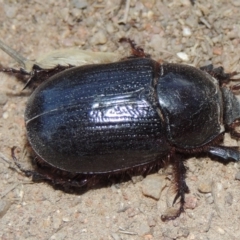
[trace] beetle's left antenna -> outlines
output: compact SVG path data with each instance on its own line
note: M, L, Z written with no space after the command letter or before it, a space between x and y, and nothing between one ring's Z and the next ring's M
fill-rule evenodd
M29 60L22 56L14 50L8 46L3 42L0 39L0 49L1 49L11 57L17 61L25 70L29 70L29 66L30 68L30 70L32 65L33 67L33 62Z

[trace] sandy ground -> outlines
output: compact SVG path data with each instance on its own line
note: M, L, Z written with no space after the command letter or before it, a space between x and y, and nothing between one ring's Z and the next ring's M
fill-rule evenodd
M17 145L22 150L25 144L24 109L29 94L28 90L21 92L23 84L15 78L1 73L0 78L0 187L0 239L100 239L127 240L144 239L148 240L155 239L240 239L240 165L236 163L225 165L207 158L189 159L186 164L188 168L187 183L191 191L187 196L186 212L174 221L162 222L160 216L166 210L171 176L168 169L145 179L135 178L131 181L88 191L81 195L68 194L54 188L46 183L32 183L31 180L11 168L10 148ZM195 66L200 66L212 63L217 66L223 66L228 71L240 70L240 2L236 0L209 1L200 0L193 6L186 0L132 0L126 19L125 1L122 6L118 0L79 1L75 0L63 1L44 0L26 1L8 1L0 0L0 39L29 59L33 59L50 50L76 46L94 51L112 51L127 56L129 51L128 46L117 43L119 38L125 36L132 38L157 60L162 59L166 61L191 64ZM17 66L14 60L0 50L0 63L4 66ZM232 139L226 134L225 145L238 146L238 142ZM147 193L150 197L145 196L149 182L157 193ZM22 165L31 167L29 160L26 156L22 161ZM161 184L154 183L160 180Z

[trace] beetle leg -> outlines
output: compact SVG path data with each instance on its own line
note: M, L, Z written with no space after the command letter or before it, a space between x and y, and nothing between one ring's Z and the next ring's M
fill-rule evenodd
M225 162L234 161L240 161L240 152L239 152L237 147L233 147L217 146L212 146L207 149L207 151L208 153L219 158Z
M143 48L140 47L136 45L135 41L129 38L122 37L124 38L120 38L119 41L121 43L125 42L129 43L132 51L132 55L133 57L148 58L150 57L150 55L145 53Z
M228 126L228 130L231 136L234 138L234 137L238 139L240 138L240 132L239 132L236 130L234 129L239 126L240 126L240 121L236 121L232 123L232 124Z
M230 82L231 81L235 81L240 79L230 79L234 76L238 75L240 73L235 71L231 73L225 73L223 67L220 67L214 68L212 64L208 64L210 65L207 65L199 68L203 71L205 71L218 80L221 87L225 82L226 84Z
M29 75L31 74L29 73L22 68L18 69L10 68L2 68L1 67L0 72L10 73L14 74Z
M44 174L39 171L30 170L24 169L18 161L17 156L16 158L15 151L16 147L12 147L11 151L11 155L17 168L27 177L32 177L33 182L34 181L47 181L51 183L55 186L57 185L62 186L66 189L70 187L75 187L80 188L90 183L90 184L94 185L94 183L95 175L92 176L87 178L83 176L79 180L79 178L78 174L73 174L73 176L68 176L72 174L65 173L60 176L57 175L59 174L55 174L51 169L48 171L44 171Z
M36 177L36 181L38 179L40 179L38 180L43 179L41 180L46 179L47 181L46 176L43 175L43 174L36 172L32 170L28 170L24 169L18 161L17 156L16 158L15 151L16 147L12 147L11 150L11 155L13 159L15 164L19 170L25 174L25 176L34 178L35 179Z
M177 155L173 157L173 165L175 182L176 186L176 190L177 192L175 197L173 201L173 205L175 204L178 199L180 199L180 206L176 213L170 215L166 214L167 215L162 215L161 218L164 221L173 220L180 216L183 211L184 213L185 195L187 193L189 193L189 189L185 181L186 175L186 169L184 165L184 161L180 158L179 160L179 157L181 156Z
M58 65L55 67L51 69L43 69L41 68L37 65L33 65L32 71L30 75L31 75L24 87L23 90L32 85L32 84L36 84L37 85L43 82L50 77L57 73L62 71L74 67L70 65L68 66L62 66Z

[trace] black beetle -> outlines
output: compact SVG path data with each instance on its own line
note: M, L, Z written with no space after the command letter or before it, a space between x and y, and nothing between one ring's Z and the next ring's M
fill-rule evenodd
M165 162L171 163L174 167L177 192L174 202L180 197L180 209L172 216L162 216L163 220L174 219L184 211L184 196L189 190L185 182L185 169L184 160L188 154L203 153L218 157L225 162L232 161L239 161L240 155L238 149L219 145L222 141L224 132L229 131L233 135L239 137L239 135L234 129L240 116L240 102L234 94L225 86L237 72L229 73L224 73L223 68L214 68L210 65L199 69L186 65L156 62L144 53L143 49L136 47L133 41L124 38L120 41L126 41L131 44L133 56L117 62L102 64L95 64L71 68L53 75L37 87L30 97L26 107L25 118L28 140L34 152L40 160L59 170L60 175L41 173L25 170L17 163L20 169L28 176L37 176L51 181L56 184L79 186L86 185L98 176L106 176L139 171L145 173L152 168L161 168ZM1 69L6 72L13 71L10 69ZM37 77L35 72L31 78ZM238 90L237 84L233 89Z

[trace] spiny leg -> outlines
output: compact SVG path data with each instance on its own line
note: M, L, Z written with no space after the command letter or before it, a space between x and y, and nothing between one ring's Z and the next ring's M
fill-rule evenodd
M238 132L235 128L240 126L240 121L236 121L231 124L232 125L227 126L227 129L232 137L238 139L240 138L240 132Z
M212 64L208 64L210 65L207 65L199 68L203 71L205 71L218 80L221 87L224 83L226 84L230 82L231 81L237 81L240 79L233 79L231 78L239 74L240 73L235 71L231 73L225 73L223 67L220 67L214 68Z
M10 68L0 68L0 72L8 73L17 74L24 75L22 76L30 75L30 73L29 73L22 68L18 69Z
M172 159L173 169L174 179L176 190L176 195L173 201L173 205L175 204L178 199L180 199L180 206L178 210L173 214L166 214L161 216L162 221L174 220L175 219L180 216L183 211L184 213L185 195L187 193L189 193L189 189L185 181L186 175L186 169L184 165L184 162L181 156L176 154L175 154Z
M31 85L37 85L43 82L47 79L56 74L59 72L60 72L73 67L73 66L70 65L66 66L57 65L57 66L51 69L43 69L37 65L33 65L33 67L30 75L31 75L24 87L23 89L25 89Z
M145 53L143 48L142 48L138 46L137 45L134 40L131 40L133 39L122 37L124 38L120 38L119 41L121 43L125 42L130 44L130 45L132 52L132 56L134 57L138 57L145 58L145 57L149 58L150 56L150 55Z
M90 183L94 180L95 176L89 177L90 178L82 177L80 180L78 175L76 174L71 174L73 175L67 173L63 174L64 173L63 171L59 170L62 173L62 174L58 174L57 172L58 170L51 169L47 171L46 169L42 169L42 173L37 171L24 169L18 161L17 156L16 158L15 151L16 147L12 147L11 151L11 155L17 168L26 176L28 177L32 177L33 182L34 181L47 181L51 183L55 186L58 185L62 186L67 189L69 187L75 187L80 188Z

